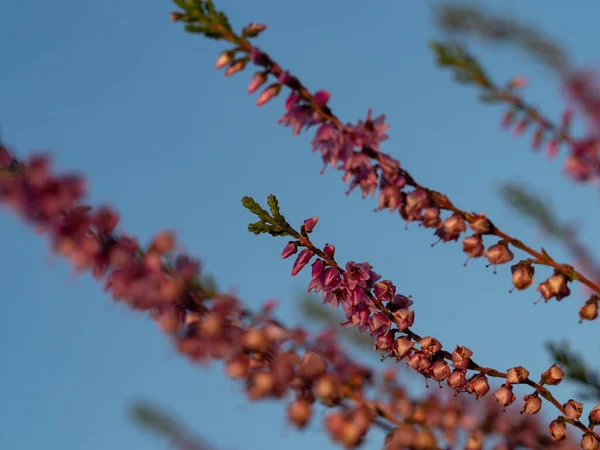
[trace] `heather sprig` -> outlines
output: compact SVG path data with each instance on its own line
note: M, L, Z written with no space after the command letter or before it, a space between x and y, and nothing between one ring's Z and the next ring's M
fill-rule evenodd
M297 232L288 222L280 224L285 234L296 238L285 246L282 258L286 259L295 253L285 252L289 245L303 249L293 263L292 276L296 275L314 259L308 291L322 292L323 302L331 304L333 308L342 307L348 319L340 325L357 327L360 332L368 330L375 340L375 350L381 352L383 358L394 358L398 361L405 360L407 364L427 379L431 378L440 384L444 381L457 392L469 392L478 399L485 396L490 390L488 377L507 379L505 383L495 391L494 396L503 407L509 406L517 399L512 390L514 384L524 384L534 388L534 393L525 396L524 413L535 414L541 409L541 397L553 404L561 413L560 424L569 423L600 440L600 436L593 433L593 419L587 427L576 417L568 417L566 406L559 403L546 387L560 384L564 376L562 369L555 364L542 374L538 383L529 378L529 371L520 365L503 372L478 365L472 358L473 352L466 347L459 346L451 353L442 349L442 343L433 336L422 337L411 330L415 320L415 313L410 307L413 303L412 299L396 293L396 287L391 280L378 281L382 278L369 263L348 262L344 270L335 259L335 247L328 243L321 250L310 239L307 233ZM244 196L243 204L255 214L264 216L265 212L255 200ZM272 194L269 198L270 205L274 201ZM449 360L455 370L450 370ZM598 414L600 419L600 404Z
M502 87L493 82L487 75L478 61L460 45L435 42L431 44L439 66L452 68L459 83L476 85L483 90L479 100L485 103L504 103L509 105L502 119L502 128L512 128L514 135L519 136L529 129L533 129L531 145L535 151L546 145L548 157L554 158L562 146L569 148L569 154L564 164L565 171L573 180L581 182L595 180L600 174L600 156L597 149L600 144L597 136L591 136L580 139L575 138L570 131L573 114L572 109L565 109L559 125L546 118L538 109L525 102L518 91L526 84L524 76L509 81ZM564 82L572 96L588 110L588 115L597 116L597 101L592 101L584 91L590 91L589 87L593 81L589 75L570 71L565 77Z
M285 103L286 113L278 122L293 129L293 133L297 134L304 128L318 126L313 143L313 151L320 153L326 168L329 164L344 172L343 181L351 183L348 193L359 187L364 198L379 191L379 210L388 209L392 212L398 211L406 222L417 221L422 227L435 229L434 233L442 242L455 241L466 231L468 223L474 234L463 239L463 251L471 258L486 257L495 272L497 266L511 261L514 257L510 247L518 248L532 257L518 262L511 267L513 284L519 291L533 285L534 265L548 266L555 271L544 281L538 285L537 290L546 302L553 298L561 300L570 294L569 282L579 281L596 293L600 293L600 286L569 265L556 262L544 249L536 251L521 241L503 232L482 214L470 213L457 207L443 194L420 185L410 173L400 166L400 162L379 150L379 145L388 138L384 115L373 118L370 110L365 120L359 120L356 125L342 123L327 105L330 98L328 91L319 91L313 94L294 76L284 70L268 55L255 46L247 39L229 29L223 29L221 38L235 44L234 48L223 53L217 63L217 69L228 67L225 71L226 76L238 72L244 68L234 61L231 52L243 52L252 63L262 68L253 78L248 89L250 93L254 92L272 76L277 81L265 88L259 97L257 104L261 106L280 93L284 86L292 90ZM487 79L484 72L474 60L460 53L444 52L447 61L458 61L458 65L471 71L476 80ZM185 22L206 21L202 16L188 11L175 16L175 20ZM253 224L253 230L259 232L274 231L275 224ZM485 235L498 237L499 241L485 249L482 239ZM441 211L446 211L451 215L441 218ZM292 245L287 251L294 250ZM409 187L414 190L406 192Z

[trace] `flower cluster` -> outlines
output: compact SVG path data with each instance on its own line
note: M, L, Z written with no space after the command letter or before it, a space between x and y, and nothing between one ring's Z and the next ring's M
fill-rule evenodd
M600 294L600 286L569 265L556 263L544 250L536 251L500 230L483 214L469 213L459 209L444 195L420 185L401 165L399 161L380 151L380 143L388 139L385 115L374 117L369 109L366 119L353 124L342 124L329 107L330 94L326 91L317 91L314 95L294 76L284 70L266 54L244 37L248 27L258 27L253 24L245 28L241 36L237 36L233 30L214 23L209 15L197 14L196 10L188 10L186 14L179 13L173 18L187 23L186 30L198 22L220 30L220 38L234 43L235 47L222 53L215 66L229 75L242 71L249 62L262 68L253 76L248 89L249 94L255 92L272 77L277 80L265 88L259 96L257 105L263 105L276 96L286 87L291 91L285 102L286 113L279 119L279 123L292 128L294 136L304 129L317 127L312 144L313 151L321 154L325 169L328 165L343 171L342 181L349 183L348 193L359 187L363 198L378 194L378 210L389 209L392 213L397 211L406 222L416 222L422 227L432 229L441 242L457 241L470 228L474 234L463 238L463 250L469 259L485 256L495 273L497 265L508 263L515 258L510 246L524 251L532 257L511 266L513 286L520 291L533 285L534 265L549 266L555 272L537 286L537 290L546 302L554 298L559 301L570 295L569 281L578 280L596 294ZM438 57L446 64L461 62L472 72L473 79L489 89L495 89L480 67L470 58L437 45ZM581 320L592 320L597 317L589 311L597 306L597 296L593 294L579 312ZM496 236L499 240L485 249L483 235ZM519 87L522 83L513 81L511 89ZM240 52L248 56L234 58Z

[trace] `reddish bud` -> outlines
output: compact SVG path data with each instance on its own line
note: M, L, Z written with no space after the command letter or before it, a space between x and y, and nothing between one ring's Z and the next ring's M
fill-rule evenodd
M219 70L232 62L234 57L235 52L233 51L224 51L219 57L215 65L215 69Z
M326 244L323 249L323 251L327 257L332 258L334 257L335 252L335 248L334 246L330 244Z
M180 21L184 16L184 15L178 12L172 12L170 15L170 20L174 22Z
M267 72L261 71L263 72L256 72L253 77L248 87L248 93L251 94L255 92L258 89L267 81L268 77Z
M315 216L308 219L307 219L303 222L302 227L306 233L311 233L316 225L318 221L318 217Z
M314 389L314 393L318 399L322 402L327 406L332 406L338 403L340 399L340 390L338 384L332 377L328 375L323 376L319 377L315 384Z
M583 407L582 403L580 403L570 398L563 406L565 413L565 417L574 420L578 420L581 415L583 411Z
M262 106L273 98L278 95L282 87L279 83L274 83L267 87L260 95L257 101L257 106Z
M520 366L509 369L507 372L507 381L513 384L517 384L521 383L528 378L529 374L528 370Z
M299 370L299 374L304 377L310 379L315 379L324 374L326 370L326 365L325 361L322 356L317 353L313 352L308 352L304 354L301 362Z
M243 70L245 67L247 63L247 59L239 59L237 60L236 60L228 67L224 73L225 76L230 76L235 74Z
M284 248L282 252L281 257L283 259L285 259L289 257L297 252L297 244L294 242L289 242Z
M467 254L469 258L478 258L484 255L485 249L481 236L477 234L466 237L463 241L463 252Z
M243 344L246 349L252 351L262 351L266 349L269 343L269 341L263 329L253 328L249 328L246 332L243 338Z
M310 260L314 254L308 249L304 249L298 256L293 266L291 274L293 276L297 275L304 267Z

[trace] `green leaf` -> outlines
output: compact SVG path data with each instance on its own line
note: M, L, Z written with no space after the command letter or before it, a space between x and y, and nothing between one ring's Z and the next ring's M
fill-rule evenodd
M277 199L274 194L270 194L267 199L267 202L269 206L274 219L275 223L282 226L286 226L288 225L286 221L284 216L280 213L279 204Z
M242 205L251 212L257 216L264 221L270 222L271 218L265 210L251 197L246 196L242 198Z
M248 230L256 235L264 234L269 232L271 228L270 226L261 221L258 221L258 222L251 224L248 225Z
M497 103L500 101L496 95L487 93L485 93L480 96L480 100L485 103Z
M189 12L193 11L193 6L189 5L186 0L172 0L173 2L174 3L182 9L187 12Z

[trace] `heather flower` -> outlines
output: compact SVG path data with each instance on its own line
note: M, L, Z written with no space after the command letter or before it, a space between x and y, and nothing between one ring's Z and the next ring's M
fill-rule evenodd
M413 310L406 308L400 309L394 312L394 321L399 331L404 331L410 327L414 324L414 318L415 314Z
M443 221L437 229L435 233L442 241L447 242L453 240L457 241L460 236L462 232L466 231L466 226L463 218L458 214L454 214L449 217Z
M558 441L564 440L566 437L566 426L561 416L551 422L549 426L549 433L553 440Z
M584 320L595 320L598 316L598 297L594 296L588 300L580 310L579 314L580 318L580 322Z
M496 266L510 261L514 258L514 254L509 250L507 243L500 242L490 247L489 247L486 253L486 256L491 265L494 265L494 273L496 273Z
M431 360L427 357L425 353L421 351L417 351L408 356L407 357L407 361L408 365L419 372L423 372L427 370L431 365Z
M326 370L326 365L325 361L322 356L315 352L307 352L303 357L299 369L299 374L304 377L308 379L315 379L324 374Z
M369 327L371 336L380 336L384 335L388 333L392 325L390 320L384 313L378 312L369 317Z
M519 290L524 290L531 286L534 280L534 276L535 268L530 264L520 262L518 264L511 266L512 278L512 282L515 288Z
M354 130L352 137L355 145L360 148L369 148L375 151L379 151L379 144L390 137L385 133L389 130L389 125L385 124L385 115L383 114L372 120L372 110L369 108L366 120L365 121L359 120Z
M485 214L481 214L475 217L477 218L473 220L469 223L470 228L477 234L488 234L491 230L492 226L490 221L486 218Z
M589 415L589 419L590 423L595 425L600 424L600 404L598 405L597 405L590 411Z
M468 387L468 392L475 394L477 399L484 396L489 392L490 388L489 384L485 375L481 374L478 374L469 380Z
M598 450L600 447L600 445L597 439L593 434L588 432L583 435L581 440L580 442L580 446L582 450Z
M462 346L457 346L452 355L452 365L457 369L461 369L466 370L470 362L470 358L474 353L466 347Z
M426 355L431 356L441 350L442 344L436 339L430 336L427 336L422 339L419 342L421 349Z
M344 327L352 326L354 327L358 327L360 332L367 330L370 314L370 310L365 304L361 303L348 308L346 315L347 320L341 324Z
M343 282L347 285L350 290L354 290L358 286L366 289L366 281L370 279L369 268L367 264L357 264L351 261L346 264L346 269L343 275Z
M432 366L430 371L431 375L436 381L440 382L444 380L449 377L450 373L450 369L448 363L442 360L437 360L439 361L434 362Z
M524 401L525 401L523 409L521 412L522 413L533 415L538 413L542 407L542 401L539 397L537 392L535 393L524 396Z
M544 384L553 385L557 385L561 382L564 377L564 373L561 368L554 363L549 369L542 374L541 382Z
M375 342L374 349L377 351L385 351L391 354L394 344L394 338L393 334L388 332L389 333L378 335Z
M485 254L485 248L481 236L476 234L466 237L463 241L463 252L467 254L468 259L473 258L479 258ZM465 261L465 265L467 264Z
M509 369L507 372L507 381L513 384L517 384L521 383L526 380L529 376L529 371L521 366L520 366Z
M323 376L318 378L315 384L314 391L317 398L323 403L328 406L332 406L338 403L340 399L340 389L338 384L332 377L328 375Z
M435 207L424 208L423 212L421 225L427 228L436 228L440 225L441 221L440 216L440 212L439 208Z
M312 412L312 408L311 404L306 401L301 400L297 400L289 405L287 412L289 420L297 427L301 429L306 426L311 416Z
M551 298L556 297L557 301L561 301L564 298L570 295L570 290L567 284L568 280L564 275L559 273L555 273L555 274L539 285L537 289L543 297L545 301L549 301Z
M583 411L583 404L576 401L570 398L563 406L565 412L565 416L570 419L574 420L578 420L581 415Z
M466 371L459 369L454 369L450 375L447 382L448 386L458 391L466 389L468 385L468 382L466 378Z
M295 136L301 132L302 128L311 126L314 123L310 120L312 117L312 110L307 105L298 105L288 108L286 112L278 121L278 124L291 127L293 128L292 134Z
M402 336L404 337L399 338L395 341L393 349L396 356L399 361L406 356L410 352L414 345L412 341L406 337Z
M373 291L374 295L381 301L391 301L394 297L396 290L395 285L389 280L385 280L375 284Z
M516 396L514 395L513 390L512 384L507 382L498 389L494 394L495 397L498 403L505 407L510 405L516 400Z

